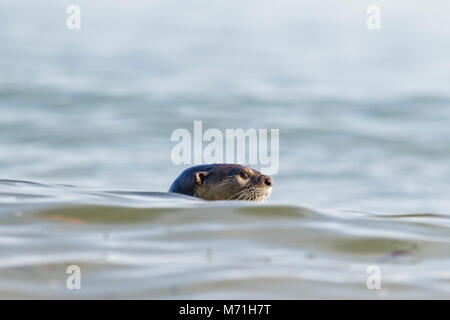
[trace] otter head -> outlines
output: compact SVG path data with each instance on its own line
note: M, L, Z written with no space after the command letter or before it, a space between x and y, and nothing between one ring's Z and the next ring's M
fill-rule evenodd
M260 201L264 199L271 193L272 187L272 180L268 175L263 175L258 171L242 165L236 164L214 164L210 165L202 165L189 168L182 172L172 185L169 191L186 194L201 198L207 200L237 200Z

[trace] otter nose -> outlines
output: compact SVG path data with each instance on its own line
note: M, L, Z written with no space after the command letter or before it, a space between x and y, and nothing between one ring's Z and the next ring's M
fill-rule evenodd
M271 187L273 183L271 178L268 176L264 176L263 178L265 185L266 185L270 187Z

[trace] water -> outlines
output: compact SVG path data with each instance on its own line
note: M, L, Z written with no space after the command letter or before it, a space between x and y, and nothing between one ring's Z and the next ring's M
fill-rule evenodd
M70 31L65 28L66 3L48 1L2 1L0 24L0 178L35 182L0 181L0 298L450 298L449 204L450 182L450 84L448 3L435 0L431 6L417 1L378 2L382 10L382 30L370 32L365 26L367 4L354 1L336 7L331 0L313 4L305 1L229 1L225 3L158 1L143 4L139 1L78 1L82 11L82 30ZM165 194L172 181L185 166L175 166L170 159L172 130L179 128L193 129L193 120L203 120L203 128L280 128L280 168L271 198L262 204L223 202L212 203ZM66 290L66 268L73 263L82 268L82 291ZM381 267L381 290L367 290L367 269L371 264Z

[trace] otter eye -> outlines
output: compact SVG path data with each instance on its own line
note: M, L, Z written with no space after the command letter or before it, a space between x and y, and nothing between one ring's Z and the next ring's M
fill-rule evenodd
M249 176L246 172L242 171L240 172L240 176L242 179L246 179L245 180L249 178Z

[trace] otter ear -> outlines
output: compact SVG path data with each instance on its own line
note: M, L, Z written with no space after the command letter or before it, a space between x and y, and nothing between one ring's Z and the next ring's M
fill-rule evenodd
M199 172L195 172L194 175L194 180L195 184L199 184L199 185L203 184L204 181L207 177L209 173L206 171L203 171Z

